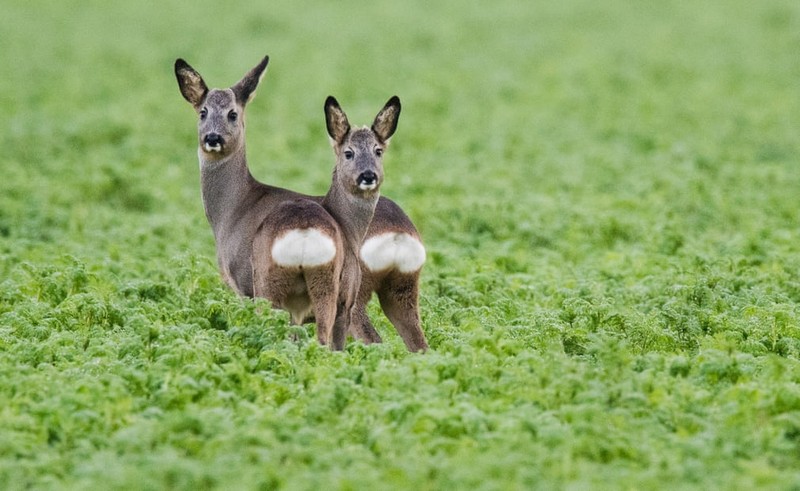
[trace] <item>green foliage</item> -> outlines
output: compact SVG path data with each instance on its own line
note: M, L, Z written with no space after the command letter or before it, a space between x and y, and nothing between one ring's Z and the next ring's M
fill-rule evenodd
M0 50L3 54L0 207L0 489L502 489L567 488L791 489L800 486L800 216L798 205L800 4L786 0L682 2L461 2L249 2L233 6L216 2L11 2L0 17ZM186 58L215 86L231 85L266 53L271 66L248 113L248 151L254 175L273 184L320 195L328 187L333 160L324 130L322 103L329 93L339 98L353 121L365 123L392 93L402 97L403 115L386 163L385 194L400 202L418 225L428 248L421 298L423 323L432 349L425 355L409 354L375 304L369 310L386 343L372 347L353 342L340 354L317 346L311 326L296 328L264 301L242 301L220 283L214 260L213 241L200 204L193 112L179 95L171 66L176 57Z

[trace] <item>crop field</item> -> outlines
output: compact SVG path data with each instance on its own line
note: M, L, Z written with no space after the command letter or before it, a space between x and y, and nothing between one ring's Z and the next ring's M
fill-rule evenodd
M8 0L0 19L0 489L332 489L800 489L800 1L780 0L492 2L438 1L153 2ZM246 117L250 169L259 180L310 194L325 194L334 162L321 110L326 96L336 95L353 123L366 125L389 97L397 93L404 105L397 132L386 155L383 194L397 201L416 223L428 248L419 301L430 352L410 355L374 300L368 310L385 343L367 346L352 340L341 353L317 345L313 325L294 327L265 301L242 300L224 286L217 272L213 238L200 200L195 114L179 93L172 66L178 56L187 59L214 88L232 85L266 54L272 61Z

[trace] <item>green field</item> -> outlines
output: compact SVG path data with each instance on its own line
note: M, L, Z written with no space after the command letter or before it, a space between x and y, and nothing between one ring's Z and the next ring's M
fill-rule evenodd
M0 14L0 414L0 489L800 489L800 2L789 0L492 2L430 1L160 2L9 0ZM315 195L326 192L334 162L321 111L326 95L335 95L355 124L366 124L393 93L404 102L398 130L386 155L383 193L400 203L419 227L429 254L422 278L421 313L431 352L411 355L374 302L369 311L385 342L371 347L350 341L344 353L333 353L315 343L312 324L298 331L283 313L237 297L222 284L216 269L213 238L200 199L194 112L179 94L171 64L183 56L214 86L230 86L268 53L269 70L248 110L248 153L252 172L260 180Z

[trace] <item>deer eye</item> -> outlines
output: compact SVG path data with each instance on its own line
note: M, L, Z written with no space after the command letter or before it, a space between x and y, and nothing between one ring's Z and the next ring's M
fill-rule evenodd
M382 148L378 147L376 148L375 149L375 155L379 157L381 157L382 156L384 151Z
M207 110L206 108L202 108L200 112L200 119L202 120L206 119L207 115Z
M345 158L348 160L350 160L354 158L354 152L351 150L345 150L344 153Z
M228 118L231 122L235 122L236 121L238 117L238 113L237 112L232 110L228 114Z

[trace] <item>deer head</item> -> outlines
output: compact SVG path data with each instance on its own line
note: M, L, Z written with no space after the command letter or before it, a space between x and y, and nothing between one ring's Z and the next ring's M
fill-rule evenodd
M239 82L227 89L213 89L209 90L201 75L182 59L175 61L175 72L182 96L195 108L199 116L198 127L199 146L205 160L212 161L221 160L234 153L243 149L244 143L244 111L247 104L253 97L256 89L266 70L270 58L264 57L262 61L245 75Z
M383 177L382 155L396 129L401 108L399 97L393 95L377 115L371 127L351 128L346 115L334 97L329 96L325 103L326 126L336 157L336 166L334 172L334 185L342 186L344 190L353 195L368 197L377 196Z

